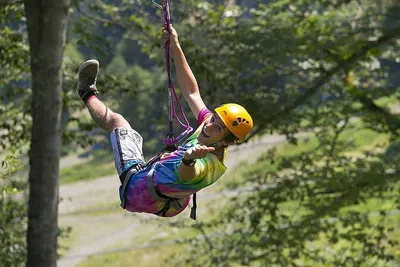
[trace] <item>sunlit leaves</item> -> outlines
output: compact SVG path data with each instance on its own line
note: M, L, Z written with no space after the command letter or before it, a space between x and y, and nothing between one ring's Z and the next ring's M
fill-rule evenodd
M25 242L26 220L26 204L20 200L22 196L22 190L25 189L25 183L16 181L9 178L13 175L21 168L21 163L18 157L18 153L13 153L8 155L1 161L0 184L0 256L0 265L5 266L23 266L25 261L26 249Z

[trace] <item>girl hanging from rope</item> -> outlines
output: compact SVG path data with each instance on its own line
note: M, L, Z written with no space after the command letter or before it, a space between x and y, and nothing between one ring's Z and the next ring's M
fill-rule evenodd
M83 63L79 69L78 76L77 92L87 107L94 122L103 129L109 132L112 145L116 169L122 184L119 191L122 207L132 212L143 212L168 217L174 216L182 212L188 205L191 196L201 189L215 183L227 170L224 164L228 146L243 140L253 127L253 122L251 117L243 107L237 104L225 104L218 107L212 112L206 106L201 97L197 82L187 62L178 40L178 36L175 30L171 25L170 30L163 29L163 41L168 44L175 65L178 83L182 93L197 121L197 129L186 141L173 152L164 153L154 162L147 164L144 160L142 149L143 140L141 135L131 127L130 123L121 115L110 110L97 96L96 81L100 63L96 60L89 60Z

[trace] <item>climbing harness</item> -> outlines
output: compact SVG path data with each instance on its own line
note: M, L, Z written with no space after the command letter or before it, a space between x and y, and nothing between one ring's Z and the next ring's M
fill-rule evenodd
M153 200L160 201L165 203L164 207L158 212L155 214L160 214L164 217L166 216L166 212L169 210L170 206L172 206L176 209L178 210L183 207L182 206L179 202L180 199L174 198L173 198L166 196L157 190L155 189L154 185L153 176L155 168L154 169L155 165L154 163L152 167L150 170L147 175L147 184L148 190Z
M169 112L168 116L169 122L169 130L163 142L165 146L161 151L161 152L152 158L144 165L136 164L129 170L124 179L121 192L122 192L122 196L121 207L125 209L126 206L125 191L130 179L137 173L145 168L151 166L151 168L147 175L147 188L153 200L158 201L165 202L163 208L154 214L158 215L165 216L171 206L177 209L183 208L180 202L183 199L174 198L164 195L154 187L153 177L156 165L165 152L172 152L177 149L176 144L190 134L193 130L179 102L172 80L170 63L169 40L164 44L166 69L168 76L168 98ZM169 12L170 4L170 0L164 0L164 5L161 5L153 0L151 1L158 7L163 10L164 28L170 32L171 17ZM185 130L176 137L175 138L173 128L174 118ZM190 216L194 221L196 218L196 210L197 206L196 199L196 192L193 195L193 204ZM177 113L176 108L183 119L183 123Z

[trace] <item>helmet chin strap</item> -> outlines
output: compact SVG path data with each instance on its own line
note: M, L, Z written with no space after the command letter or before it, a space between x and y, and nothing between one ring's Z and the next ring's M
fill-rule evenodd
M219 141L213 144L208 145L209 147L220 148L224 147L224 144L223 146L222 141Z
M210 147L219 148L226 147L223 144L224 139L228 136L229 132L227 132L218 142L208 145Z

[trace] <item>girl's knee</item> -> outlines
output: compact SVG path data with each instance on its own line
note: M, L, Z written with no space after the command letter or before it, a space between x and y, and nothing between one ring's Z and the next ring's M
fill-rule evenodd
M128 121L121 115L117 113L113 113L111 116L109 126L107 131L111 133L115 128L131 128L131 127Z

